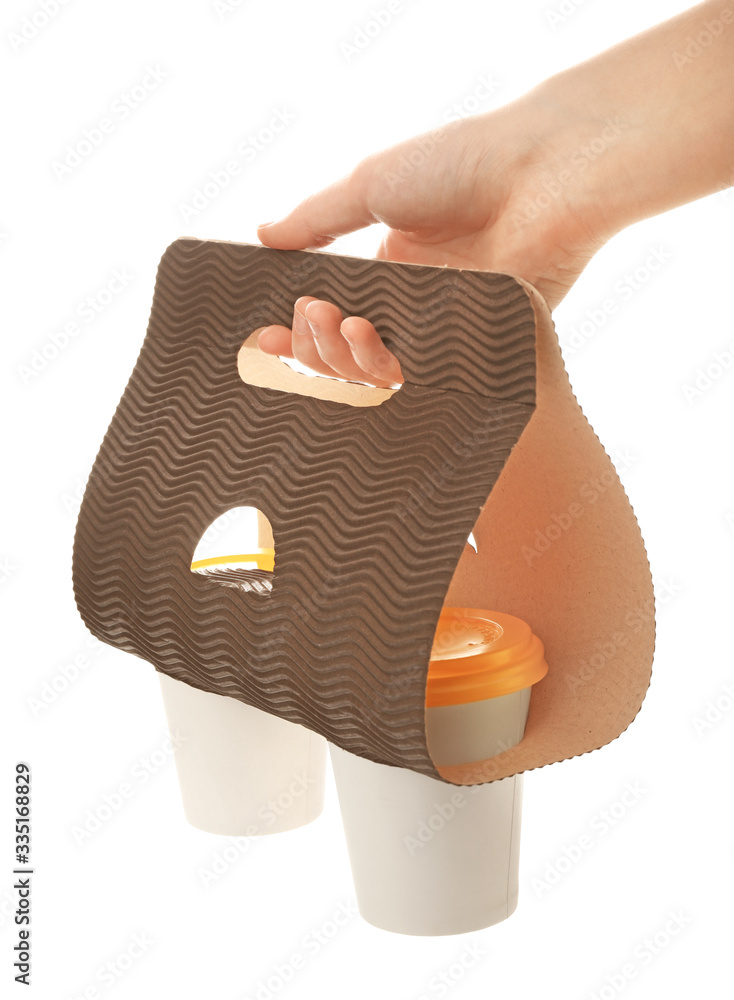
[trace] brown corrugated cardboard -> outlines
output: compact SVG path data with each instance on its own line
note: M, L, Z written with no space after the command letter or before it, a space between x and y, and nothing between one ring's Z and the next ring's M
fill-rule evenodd
M484 782L587 752L619 736L638 711L649 681L654 631L651 576L636 520L610 461L571 393L548 310L535 289L512 276L183 238L170 245L160 263L148 332L135 368L94 464L80 512L74 551L74 584L79 610L95 636L149 660L158 670L198 688L227 695L317 731L348 751L460 784ZM549 673L534 689L526 737L518 746L485 763L436 769L425 746L425 680L433 632L443 603L509 612L525 619L545 643ZM347 313L370 318L400 361L405 383L395 393L302 375L251 347L258 328L271 323L290 325L294 300L304 293L331 300ZM214 519L235 506L258 507L272 526L276 560L270 588L249 589L189 568L198 539ZM479 552L464 545L473 528ZM282 380L302 391L271 387Z

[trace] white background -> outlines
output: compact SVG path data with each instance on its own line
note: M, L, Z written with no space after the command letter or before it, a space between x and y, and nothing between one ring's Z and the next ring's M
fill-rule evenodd
M34 774L34 997L71 998L96 985L102 997L388 997L591 998L613 980L604 996L720 995L729 976L732 867L731 749L732 745L731 564L734 553L734 488L731 459L733 366L691 402L682 388L734 341L730 294L734 193L722 193L638 225L615 238L595 259L555 315L573 386L586 415L617 464L643 530L660 601L653 682L639 718L619 740L595 753L525 775L520 907L509 920L478 934L425 940L381 932L354 916L283 989L256 992L275 973L353 892L332 779L323 816L308 828L256 841L206 890L197 873L230 843L186 825L169 757L114 816L80 846L72 830L165 741L165 721L156 675L149 664L110 647L90 646L70 589L70 555L80 492L145 335L157 262L168 243L182 234L255 243L255 228L346 171L364 154L440 124L454 102L479 111L510 100L545 77L685 8L684 2L587 0L553 28L547 15L558 3L407 0L389 26L350 62L340 49L383 3L243 1L219 16L211 0L70 0L20 49L9 38L38 5L11 0L1 12L3 127L1 234L4 429L7 439L2 551L3 666L0 873L0 981L3 995L27 995L12 980L12 779L15 760L28 759ZM179 209L250 133L263 127L278 107L294 112L296 120L199 214L184 221ZM60 180L51 166L145 76L147 66L161 66L166 78L81 164ZM602 324L590 326L581 349L570 349L571 334L656 247L668 259ZM89 324L76 313L81 301L105 288L115 267L130 272L129 285ZM81 331L38 375L22 378L33 354L75 318ZM109 988L96 977L99 967L124 955L136 933L148 935L151 945ZM605 835L599 815L619 802L628 781L646 790ZM684 929L646 958L644 941L663 929L673 911L683 913ZM61 669L83 654L88 660L76 679L39 709L44 683L64 687ZM370 256L378 244L377 230L339 240L333 250ZM584 833L593 844L551 884L540 884ZM483 75L502 85L478 107L470 100ZM694 724L718 698L723 712L702 732ZM459 963L470 943L483 953L469 971ZM452 985L437 989L438 972Z

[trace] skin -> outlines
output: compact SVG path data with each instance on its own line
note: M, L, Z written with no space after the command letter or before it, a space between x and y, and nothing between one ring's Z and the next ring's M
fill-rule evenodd
M734 184L734 0L704 3L551 78L513 102L495 110L454 122L366 157L346 175L301 202L283 219L257 228L261 243L279 249L320 249L345 234L379 222L389 227L375 255L381 259L512 273L535 284L553 310L564 297L595 253L615 234L631 224ZM399 362L381 342L378 330L364 317L345 317L336 304L305 295L295 302L292 327L270 326L261 331L257 346L268 353L297 359L319 374L382 386L402 383Z

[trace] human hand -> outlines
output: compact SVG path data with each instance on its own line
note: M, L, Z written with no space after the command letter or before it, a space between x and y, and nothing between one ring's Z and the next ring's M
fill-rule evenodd
M689 31L721 5L710 1L551 79L505 107L448 124L365 158L347 175L305 200L282 220L258 227L258 237L265 245L282 249L323 248L342 235L380 221L389 227L376 254L378 258L423 264L498 271L521 277L536 286L553 310L564 297L593 255L610 237L631 223L715 190L734 162L734 141L730 121L734 112L733 25L723 41L681 74L670 58L677 44L683 51ZM385 348L375 327L363 317L343 317L337 305L305 295L295 303L292 329L274 325L262 331L258 344L265 352L295 358L318 373L385 386L402 381L398 360Z
M525 278L538 287L552 305L558 303L601 243L580 190L568 189L537 212L537 218L527 218L527 206L543 192L542 182L562 156L548 146L548 118L533 102L517 103L497 111L452 123L366 158L348 175L301 203L282 221L259 227L258 236L265 245L283 249L322 248L343 234L379 221L390 227L375 256L389 260L506 272ZM258 344L267 353L294 358L317 373L384 386L402 382L399 362L384 346L375 327L363 317L344 317L336 304L304 295L295 303L292 328L274 325L261 332ZM579 123L576 136L591 139L606 126L593 120ZM407 170L405 165L421 157L418 165Z

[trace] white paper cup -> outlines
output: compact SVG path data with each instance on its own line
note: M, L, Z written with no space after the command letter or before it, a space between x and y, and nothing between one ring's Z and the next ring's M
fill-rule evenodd
M522 776L517 775L481 786L459 787L402 768L374 763L329 744L359 911L364 919L381 929L410 935L449 935L479 930L507 918L517 906Z
M522 774L480 785L459 787L404 768L378 764L329 744L359 910L365 920L383 929L413 935L448 935L478 930L508 918L517 906L522 789ZM445 609L432 653L427 697L426 722L428 747L437 766L485 760L522 740L529 706L531 685L546 672L542 646L526 624L512 616L469 609ZM462 703L456 699L494 691L502 693Z
M252 836L281 832L302 826L317 818L323 809L327 740L315 733L234 699L198 689L159 672L164 705L171 733L183 738L175 757L185 816L192 825L208 832L232 836ZM272 534L266 518L258 511L258 545L246 554L208 557L191 562L192 571L210 577L215 584L262 592L271 589L274 554Z
M439 766L449 766L487 759L519 743L523 738L529 707L531 691L529 687L506 695L463 704L426 708L426 733L429 752L434 762Z
M159 672L165 710L171 735L182 739L175 758L184 811L187 819L193 826L211 833L233 836L252 836L283 832L306 824L317 818L323 810L326 755L326 741L322 736L232 698L200 690Z

